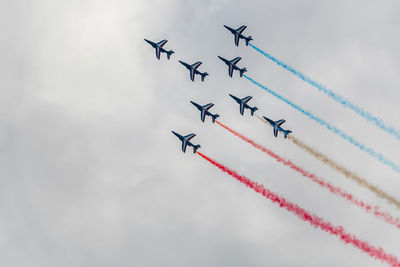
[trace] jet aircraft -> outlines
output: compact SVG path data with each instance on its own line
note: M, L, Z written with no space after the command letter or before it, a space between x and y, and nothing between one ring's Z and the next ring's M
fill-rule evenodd
M252 97L250 96L245 97L241 99L233 95L229 94L240 106L240 113L243 117L244 109L246 108L251 110L251 116L253 116L254 112L259 109L258 108L254 106L255 107L250 107L247 103L248 101L252 99Z
M246 68L242 68L242 69L236 66L236 65L241 59L241 57L237 57L231 60L228 60L220 56L218 56L227 66L228 64L228 73L231 78L233 74L233 70L238 70L240 74L240 77L242 77L244 72L248 71L247 70Z
M197 149L201 148L200 147L200 145L195 145L189 141L197 135L193 134L194 133L184 136L183 136L173 131L171 132L180 139L182 143L182 150L185 154L186 148L188 146L192 146L193 148L193 153L196 153Z
M160 58L161 51L162 52L167 54L167 59L170 59L171 54L175 53L173 52L175 51L169 50L169 51L164 49L163 47L167 42L169 40L163 40L157 43L155 43L146 39L143 39L148 43L154 48L155 48L156 54L157 59L161 59Z
M192 101L190 101L197 109L201 111L201 121L204 122L205 118L206 115L211 116L213 124L218 116L219 118L219 115L217 114L213 114L207 110L211 109L210 108L214 106L214 104L212 103L207 104L203 106L200 105Z
M207 72L203 72L203 73L197 70L197 68L203 63L199 61L191 65L184 62L180 60L178 61L187 68L190 72L190 78L193 82L196 74L200 75L201 76L201 80L204 81L204 78L209 75Z
M248 26L244 25L240 27L237 29L230 28L229 26L224 25L225 28L229 30L233 35L234 33L234 41L236 46L240 45L239 44L239 40L241 39L245 39L246 45L247 47L251 40L253 40L251 36L245 37L242 33L247 27Z
M273 127L274 135L276 138L279 131L283 133L284 134L284 138L287 138L287 135L293 131L288 130L284 130L284 129L280 127L285 121L284 119L281 119L277 121L274 121L264 116L262 117Z

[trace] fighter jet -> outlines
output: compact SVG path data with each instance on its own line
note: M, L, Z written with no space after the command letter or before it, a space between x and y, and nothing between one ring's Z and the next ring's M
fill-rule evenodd
M190 78L193 82L196 74L197 74L201 76L201 80L204 81L204 78L209 75L207 72L202 73L196 69L203 63L199 61L191 65L184 62L180 60L178 61L187 68L190 72Z
M225 25L224 26L225 28L229 30L233 35L234 33L234 37L235 45L238 46L239 44L239 39L245 39L246 45L247 47L249 43L249 41L253 40L251 36L245 37L242 33L247 27L248 26L244 25L235 30L235 29L229 27Z
M227 66L228 64L228 73L231 78L233 74L233 70L238 70L240 73L240 77L242 77L244 72L248 71L246 70L248 69L244 68L241 69L235 65L241 60L241 57L237 57L231 60L228 60L222 57L218 56Z
M246 108L251 110L251 116L253 116L254 112L259 109L256 107L250 107L247 103L248 101L252 99L252 97L250 96L245 97L241 99L233 95L229 94L240 106L240 113L243 117L244 109Z
M200 147L200 145L195 145L189 141L197 135L193 134L194 133L184 136L183 136L173 131L171 132L180 139L182 143L182 150L185 154L186 148L188 145L193 147L193 153L196 153L197 149L201 148Z
M200 105L192 101L190 101L197 109L201 111L201 121L204 122L205 118L206 115L211 116L213 124L218 116L219 118L219 115L217 114L213 114L208 111L210 108L214 106L214 104L212 103L207 104L203 106Z
M279 131L283 133L284 134L284 138L287 138L287 135L293 131L288 130L284 130L284 129L280 127L285 121L284 119L281 119L277 121L274 121L264 116L263 117L266 121L270 123L270 125L273 127L274 135L276 138Z
M160 59L160 53L162 52L167 54L167 59L170 59L171 54L172 54L175 52L171 50L168 51L163 48L164 45L166 44L168 40L163 40L157 43L155 43L146 39L143 39L152 46L156 51L156 55L157 59Z

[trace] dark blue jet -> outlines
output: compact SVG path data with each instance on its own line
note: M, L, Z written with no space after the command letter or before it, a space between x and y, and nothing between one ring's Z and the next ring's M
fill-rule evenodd
M211 116L213 124L218 116L219 118L219 115L217 114L213 114L208 111L210 108L214 106L214 104L212 103L207 104L203 106L200 105L192 101L190 101L197 109L201 111L201 121L204 122L205 118L206 115Z
M182 150L185 154L186 148L188 145L193 147L193 153L196 153L197 149L201 148L200 147L200 145L195 145L189 141L197 135L193 134L194 133L184 136L183 136L173 131L171 132L180 139L182 143Z
M163 40L157 43L155 43L146 39L143 39L152 46L156 51L156 55L157 59L160 59L160 53L162 52L167 54L167 59L170 59L171 54L172 54L175 52L171 50L168 51L163 48L163 47L167 42L167 40Z
M287 135L293 131L288 130L284 130L284 129L280 127L285 121L284 119L278 120L279 121L274 121L264 116L262 117L273 127L274 135L276 138L277 136L279 131L283 133L284 134L284 138L287 138Z
M187 68L190 72L190 78L193 82L196 74L197 74L201 76L201 80L204 81L204 78L209 75L207 72L202 73L196 69L203 63L199 61L191 65L184 62L180 60L178 61Z
M218 56L227 66L228 64L228 73L231 78L233 74L233 70L238 70L240 73L240 77L242 77L244 72L248 71L246 70L248 69L244 68L241 69L235 65L241 60L241 57L237 57L231 60L228 60L222 57Z
M251 110L251 116L253 116L254 112L259 109L256 107L250 107L247 103L248 101L252 99L252 97L250 96L245 97L241 99L233 95L229 94L240 106L240 113L243 117L244 109L246 108Z
M244 25L238 28L239 29L234 29L229 27L225 25L224 26L225 28L229 30L233 35L234 33L234 37L235 45L238 46L239 44L239 39L245 39L246 45L247 47L251 40L253 40L251 36L246 37L241 33L248 27Z

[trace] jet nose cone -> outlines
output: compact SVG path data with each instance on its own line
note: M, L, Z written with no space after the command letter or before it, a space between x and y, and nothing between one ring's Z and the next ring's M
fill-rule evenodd
M194 105L196 105L196 103L192 101L189 102L192 103Z

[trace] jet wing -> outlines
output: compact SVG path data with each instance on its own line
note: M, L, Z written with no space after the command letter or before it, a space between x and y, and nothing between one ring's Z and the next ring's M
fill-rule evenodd
M229 76L232 77L233 73L233 65L229 65L228 72Z
M210 103L205 105L202 107L206 110L210 110L209 109L214 106L214 104L212 103Z
M204 122L206 113L204 109L202 109L201 112L201 121Z
M235 41L235 45L238 46L239 42L239 33L235 32L234 36L235 40L233 41Z
M202 63L203 62L197 62L193 64L190 66L194 69L197 69Z
M247 27L248 26L244 25L242 26L235 30L239 33L242 33Z
M196 136L196 134L192 134L194 133L190 134L183 137L188 141L192 139L192 138Z
M185 153L187 145L187 141L185 140L183 140L182 143L182 151Z
M274 128L274 136L277 137L278 131L278 126L275 125Z
M241 59L241 57L237 57L233 59L229 62L232 63L234 65L236 65Z
M275 121L275 123L278 127L282 125L285 121L284 119L280 119L282 120Z
M160 47L157 46L155 49L156 49L156 55L157 59L160 59L160 54L161 50Z
M193 82L194 81L195 75L195 69L190 69L190 78Z
M250 96L246 96L248 97L243 97L245 98L241 99L244 103L246 103L253 98Z
M159 47L163 47L168 41L167 40L163 40L157 43L157 44Z
M244 113L244 104L242 101L240 104L240 114L243 115Z

